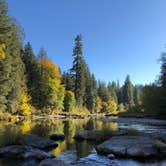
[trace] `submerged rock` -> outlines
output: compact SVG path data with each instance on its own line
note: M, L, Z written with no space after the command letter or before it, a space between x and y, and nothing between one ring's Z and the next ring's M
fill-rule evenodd
M74 137L74 139L79 140L90 140L97 141L101 139L102 137L103 136L101 131L79 131Z
M108 154L112 153L116 156L126 157L141 158L154 157L152 156L157 157L162 154L160 154L158 153L158 149L157 149L155 141L151 138L146 136L121 136L117 137L113 137L100 145L98 145L96 149L98 153Z
M64 161L60 160L59 160L55 158L56 159L47 159L42 161L39 165L40 166L68 166Z
M50 136L50 139L56 141L63 140L61 141L65 140L65 135L61 134L54 134Z
M97 130L91 131L85 130L87 131L79 131L74 137L74 139L79 140L87 140L98 141L102 141L109 138L113 136L121 136L126 134L126 131L103 131Z
M8 146L6 147L0 148L0 157L9 157L19 159L23 159L25 160L34 158L38 160L42 160L44 159L53 157L52 155L48 153L38 149L30 147L31 146L15 145L10 145L12 146Z
M35 148L41 149L52 148L52 147L55 148L59 145L58 144L51 140L42 138L36 135L30 134L25 136L24 136L22 140L21 139L21 144L24 145L31 146Z

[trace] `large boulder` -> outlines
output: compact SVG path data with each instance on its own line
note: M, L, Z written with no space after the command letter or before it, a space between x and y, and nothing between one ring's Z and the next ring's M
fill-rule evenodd
M97 149L96 147L97 152L105 154L109 154L111 153L115 155L115 156L126 157L140 158L157 157L159 156L158 149L156 145L156 142L151 138L147 136L115 136L117 137L112 137L112 138L97 146Z
M86 130L88 131L79 131L74 137L74 139L79 140L91 140L96 141L101 139L102 137L102 132L100 131L90 131Z
M25 136L24 136L22 140L21 139L21 144L24 145L31 146L35 148L42 149L51 148L55 148L59 145L58 144L51 140L42 138L36 135L30 134Z
M10 145L12 146L8 146L6 147L0 148L0 157L9 157L19 159L25 159L23 160L32 159L42 160L45 159L54 157L50 154L41 150L35 148L29 147L31 146L15 145Z
M65 135L61 134L52 134L50 137L51 140L57 141L61 141L65 140Z
M124 131L105 131L95 130L91 131L87 130L85 131L81 131L77 132L77 133L74 137L74 139L79 140L85 140L98 141L102 141L107 139L113 136L119 136L124 135L127 133Z
M40 166L68 166L64 161L60 160L55 158L56 159L47 159L42 161L39 165Z

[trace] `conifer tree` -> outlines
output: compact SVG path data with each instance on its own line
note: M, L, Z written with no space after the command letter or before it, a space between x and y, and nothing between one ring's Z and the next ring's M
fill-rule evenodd
M161 55L160 62L161 60L161 65L160 78L160 83L162 87L166 87L166 53L164 53Z
M0 59L0 110L4 112L7 111L11 113L16 113L19 106L21 93L21 87L24 86L24 66L21 58L21 54L22 44L20 39L19 36L20 31L19 30L17 24L14 19L9 18L8 13L7 6L4 0L0 0L0 44L6 45L4 50L5 54L5 57Z
M123 102L127 104L133 104L133 86L130 80L130 76L128 75L126 78L125 83L123 87Z
M75 39L75 46L73 50L73 56L74 60L73 61L73 65L71 71L74 81L75 82L74 89L76 100L78 105L82 106L84 101L85 90L85 86L86 78L85 80L86 65L85 61L83 57L82 44L82 39L81 35L77 35Z
M108 84L108 89L110 93L110 95L114 100L117 104L118 103L118 99L117 95L118 91L118 85L117 87L116 82L113 81L112 84L110 81Z
M109 91L105 83L100 81L98 83L98 95L101 99L102 101L107 102L108 102L111 96Z
M91 113L95 112L95 111L97 104L97 84L95 78L93 74L91 76L90 72L89 75L86 80L86 90L84 98L85 100L85 105L87 108Z
M66 85L65 86L66 91L73 91L74 93L74 81L72 77L71 73L67 72L64 72L62 76L62 84Z
M134 104L138 106L139 105L141 104L141 87L137 86L135 86L134 89L133 96Z

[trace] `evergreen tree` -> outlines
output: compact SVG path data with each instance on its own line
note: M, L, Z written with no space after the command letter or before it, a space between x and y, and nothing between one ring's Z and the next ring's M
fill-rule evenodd
M75 82L74 89L76 100L78 105L82 106L84 101L85 89L85 83L86 81L85 76L86 68L86 64L83 57L82 46L82 39L81 35L78 35L75 39L75 46L73 50L73 58L74 58L73 62L73 66L71 70L72 75Z
M66 85L65 86L66 91L74 91L74 81L71 74L68 72L64 72L62 76L62 84Z
M166 53L163 53L160 60L161 62L161 69L159 82L160 82L159 95L158 100L156 95L156 99L158 102L158 112L163 115L166 115L166 110L165 112L166 108Z
M111 97L110 93L105 83L100 81L98 83L98 95L101 99L102 101L107 102L108 102Z
M118 103L118 99L117 95L118 91L118 87L116 83L116 82L113 81L111 84L109 81L108 85L108 89L110 93L110 95L114 100L117 104Z
M3 44L5 47L4 52L5 50L5 57L0 59L0 110L4 112L5 111L9 111L7 112L13 113L17 112L21 98L20 99L21 93L21 87L25 85L24 78L24 66L21 57L21 51L22 45L21 41L19 37L20 30L19 30L16 21L8 17L7 5L6 4L4 0L0 0L0 44Z
M160 60L161 62L161 66L160 79L160 83L162 87L166 87L166 53L163 53L161 56Z
M133 86L130 80L130 76L128 75L126 78L125 83L123 87L123 102L127 104L133 104Z
M29 93L34 97L35 97L35 90L37 86L36 87L37 81L37 75L38 69L37 62L34 52L33 54L33 50L31 44L28 42L25 46L23 51L23 55L22 58L25 65L25 68L27 84Z
M89 72L89 75L87 79L86 80L86 87L85 98L84 96L85 100L85 106L86 106L88 110L90 110L91 113L94 113L95 110L97 105L97 85L94 75L91 75Z
M141 89L143 89L139 86L135 86L134 88L133 97L135 106L136 105L140 105L141 103Z

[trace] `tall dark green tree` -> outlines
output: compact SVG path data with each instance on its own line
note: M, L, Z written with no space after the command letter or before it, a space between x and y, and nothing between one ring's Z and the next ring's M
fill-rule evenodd
M162 53L160 60L161 64L160 78L160 83L162 87L166 87L166 53Z
M133 87L132 83L130 79L130 78L129 74L126 78L123 88L123 102L127 104L133 104L134 103L133 98Z
M141 105L142 99L142 86L136 86L134 87L133 96L134 104L138 106L139 105Z
M91 76L90 72L86 80L86 90L84 98L85 100L85 106L86 106L88 110L90 110L91 113L94 113L95 110L97 105L97 95L98 97L97 92L97 83L94 75L92 74Z
M158 109L160 114L166 115L166 53L163 53L161 56L161 60L160 58L161 64L160 79L159 78L160 86L160 92L158 104L159 104Z
M22 58L25 65L26 79L28 90L28 91L32 98L31 99L31 104L35 106L39 105L38 101L39 102L38 98L39 94L39 89L38 89L39 87L40 73L39 74L40 70L38 63L37 64L37 59L34 53L31 45L29 41L25 46L23 52Z
M117 104L118 102L118 95L117 97L119 88L118 86L120 85L115 84L117 83L113 81L112 84L110 81L108 84L108 86L107 86L111 96L114 100Z
M65 86L66 91L73 91L74 93L74 81L72 77L72 74L68 72L64 72L62 75L62 84L66 85Z
M29 41L25 46L23 52L22 58L25 65L25 69L27 80L28 90L29 88L30 93L32 93L34 89L34 82L36 81L36 77L35 73L36 73L35 71L37 67L37 61L34 53L33 52L32 46L31 45Z
M21 53L22 45L21 41L19 37L20 30L19 30L16 22L8 16L8 13L7 6L4 0L0 0L0 44L4 44L6 46L5 53L5 57L4 59L0 59L0 110L4 112L5 111L9 111L7 112L13 113L17 112L17 109L19 105L21 93L21 87L24 86L24 66L21 57Z
M98 96L103 100L101 101L108 102L111 96L109 91L107 87L105 82L103 82L99 81L98 84Z
M71 71L74 81L75 82L74 89L76 100L78 105L82 106L84 102L85 88L86 79L85 76L86 69L86 65L85 61L83 57L82 44L82 39L81 35L77 35L75 39L75 46L73 50L73 56L74 60L73 61L73 65Z

